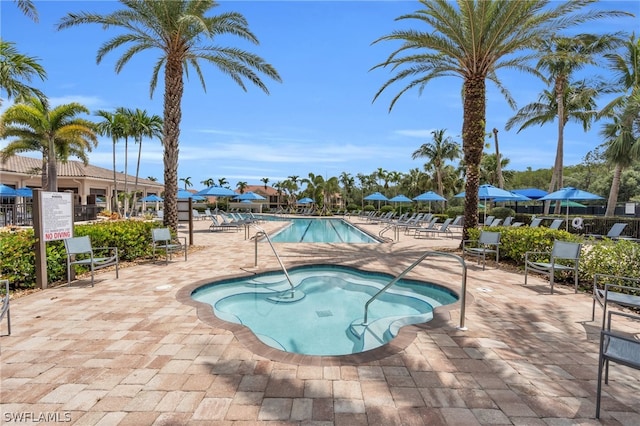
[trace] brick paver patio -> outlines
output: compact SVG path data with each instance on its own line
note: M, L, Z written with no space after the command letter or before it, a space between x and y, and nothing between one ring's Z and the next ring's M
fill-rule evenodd
M489 264L485 271L469 260L465 330L458 329L460 305L440 310L432 323L404 328L393 343L365 355L338 357L306 357L279 352L256 342L250 332L218 321L184 300L189 288L224 277L277 268L277 263L267 244L259 244L258 267L254 267L254 243L245 239L244 233L209 233L207 221L195 222L195 246L187 262L177 258L168 264L151 262L121 269L119 280L112 271L100 271L93 289L85 279L69 287L52 288L11 301L12 336L0 338L0 407L2 424L140 425L246 425L256 424L361 425L556 425L583 424L640 425L640 372L612 364L609 385L604 386L602 420L594 420L600 309L592 323L590 294L574 294L570 286L558 286L557 294L550 295L547 281L534 275L525 288L522 275ZM339 263L398 274L426 250L453 250L460 241L441 238L416 240L403 234L398 242L382 244L276 244L286 265L317 262ZM409 275L460 289L460 267L446 258L426 261ZM269 221L263 225L268 232L280 225ZM380 225L361 225L376 234Z

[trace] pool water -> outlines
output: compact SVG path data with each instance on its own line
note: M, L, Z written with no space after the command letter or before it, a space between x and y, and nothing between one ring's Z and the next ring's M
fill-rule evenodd
M272 242L285 243L297 243L301 242L324 243L375 243L380 242L342 219L314 218L286 218L292 223L283 229L270 237Z
M216 317L227 321L245 325L265 344L284 351L309 355L341 355L357 353L384 345L396 336L400 328L405 325L427 322L433 318L433 307L454 303L459 298L452 291L437 285L421 281L401 280L369 305L368 325L363 325L365 303L392 279L391 275L361 271L353 268L331 265L314 265L293 268L288 272L295 286L295 301L289 301L285 298L290 294L290 287L283 273L267 273L209 284L192 292L193 299L212 305Z

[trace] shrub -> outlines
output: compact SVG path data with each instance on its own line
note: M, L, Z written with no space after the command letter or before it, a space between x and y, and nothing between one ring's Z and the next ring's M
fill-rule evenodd
M534 228L522 227L498 227L495 229L501 233L501 237L500 254L501 258L506 258L514 260L519 264L524 264L525 254L528 251L539 251L546 252L551 251L555 240L580 242L580 238L563 230L554 230L543 227Z
M589 282L593 282L593 278L596 273L614 275L636 278L640 278L640 270L637 265L640 265L640 252L638 243L624 240L614 241L607 239L591 244L587 244L583 245L580 263L580 278ZM627 283L624 285L631 285Z
M459 215L464 215L464 207L462 206L457 206L453 207L449 207L445 212L446 213L448 217L454 218Z
M347 205L347 210L350 212L352 212L360 209L361 208L357 205L352 203Z
M120 261L128 261L151 256L151 229L161 225L152 222L132 221L111 221L88 225L75 225L75 236L89 235L93 247L117 247ZM0 276L4 279L8 279L14 288L34 288L36 284L35 269L35 256L34 247L36 240L32 229L11 233L0 233ZM66 278L66 255L63 241L51 241L46 244L48 284L59 282Z
M497 218L504 219L510 216L515 216L515 212L513 209L505 207L495 207L490 210L490 214L496 217Z

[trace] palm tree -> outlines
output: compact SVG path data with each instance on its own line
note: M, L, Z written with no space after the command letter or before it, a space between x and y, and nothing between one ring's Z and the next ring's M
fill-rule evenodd
M38 63L38 59L34 57L30 57L19 53L14 44L0 39L0 89L6 91L7 99L15 98L18 99L26 98L34 95L43 99L45 98L44 94L40 91L24 83L25 80L28 84L36 77L44 81L46 77L46 73L43 67ZM0 106L3 104L0 98Z
M225 187L223 186L228 185L228 181L223 177L218 179L218 185L222 187Z
M497 183L499 188L503 189L505 184L502 169L502 163L501 156L499 150L499 146L498 135L499 131L497 128L493 128L492 131L493 138L495 142L496 158L496 165Z
M24 152L37 151L42 153L43 162L42 177L42 186L46 191L58 192L57 177L57 161L66 162L70 156L75 156L88 165L87 152L97 145L97 138L95 130L95 124L85 119L77 117L78 114L86 114L90 112L86 107L78 103L63 104L51 109L47 102L37 97L33 96L25 99L23 103L15 104L7 109L2 115L1 120L5 125L0 136L4 138L15 137L16 139L9 142L2 151L3 162L13 155Z
M553 91L544 90L539 97L538 101L525 106L518 111L515 116L508 120L505 127L509 130L519 123L518 133L525 128L535 125L541 125L555 121L558 117L558 110L562 111L562 119L558 128L558 142L556 154L556 160L549 188L550 192L558 189L558 182L562 182L563 135L566 124L570 121L581 123L585 132L589 130L593 121L597 115L595 99L598 95L600 90L584 81L574 82L568 82L564 84L564 96L559 96ZM548 213L549 203L545 203L545 214ZM560 203L556 203L556 213L561 208ZM558 99L561 99L562 107L558 108ZM557 166L561 166L558 172Z
M133 200L131 208L133 213L137 199L138 184L142 147L142 140L144 137L151 138L157 137L162 145L162 118L156 114L149 116L146 111L137 108L130 117L130 132L138 146L138 150Z
M114 212L118 211L118 195L117 188L116 165L116 145L118 140L124 138L125 126L121 115L104 110L99 110L94 114L104 119L96 125L96 130L98 134L112 138L113 173L113 181L114 193L111 198L112 204L112 211Z
M213 178L209 178L199 182L201 183L207 188L213 186L215 182Z
M511 106L516 106L495 72L503 68L515 69L527 72L536 73L529 65L529 61L540 53L535 51L542 41L550 38L558 32L582 22L616 14L594 10L581 14L576 12L594 0L585 0L551 3L546 0L516 1L481 1L459 0L454 3L449 0L420 0L423 9L401 16L396 20L415 20L427 27L422 31L413 29L397 30L374 41L374 43L386 41L403 43L384 61L372 69L390 67L397 73L382 86L374 96L374 101L387 89L397 82L409 80L408 84L393 97L389 107L390 111L401 96L415 87L421 93L428 83L435 78L447 76L458 76L462 79L463 119L462 132L464 159L467 170L463 239L469 238L468 229L476 226L478 219L477 211L480 163L484 146L486 115L486 79L496 84Z
M614 90L622 94L612 100L602 111L601 115L611 117L612 122L605 124L600 134L606 138L605 144L607 148L604 154L608 161L614 164L614 175L609 194L605 216L613 216L618 197L621 177L623 170L633 164L640 156L640 90L640 40L631 34L629 40L623 45L624 51L606 55L609 67L615 74Z
M129 137L133 136L132 129L135 112L131 109L123 107L116 108L116 114L119 118L122 124L122 136L125 142L124 151L124 192L125 194L122 212L123 216L128 212L129 206L130 196L128 188L128 141Z
M580 34L570 37L555 36L541 40L539 47L543 54L537 65L537 69L548 74L556 99L555 103L558 120L558 138L554 171L549 187L549 193L564 186L563 181L563 159L564 143L565 111L564 96L567 91L572 76L578 71L588 65L596 65L596 56L609 52L621 43L621 39L615 35L607 35ZM560 213L560 203L556 203L556 213Z
M444 193L443 180L443 171L447 160L454 160L460 157L460 146L450 136L444 137L446 129L441 129L430 132L433 136L433 142L422 144L421 147L412 154L412 158L415 159L422 157L427 157L430 161L425 166L426 171L430 168L434 170L436 179L437 191L440 195Z
M14 0L18 7L24 14L26 16L30 18L35 22L38 22L39 19L37 10L32 0Z
M239 189L240 193L240 194L244 194L246 188L248 184L249 183L242 181L238 181L236 187Z
M186 191L189 187L193 186L191 182L191 177L187 177L178 179L184 183L184 188Z
M355 184L354 178L347 172L342 172L339 177L339 182L341 183L344 190L345 203L345 207L350 203L351 199L351 193Z
M98 24L104 28L117 27L125 30L102 45L98 51L96 62L100 63L106 54L124 46L129 47L116 63L116 72L120 72L130 59L138 53L152 49L160 51L160 56L153 66L150 87L151 96L155 90L161 69L164 73L164 156L165 210L164 223L176 232L178 223L177 197L178 181L178 161L180 126L182 115L181 104L184 88L184 77L190 65L206 91L204 77L198 61L202 60L210 63L246 91L245 80L269 94L268 89L257 73L261 73L279 82L281 79L275 68L256 55L239 48L218 46L208 43L219 36L232 35L258 45L258 39L250 30L244 16L236 12L227 12L212 16L204 16L218 4L212 0L135 1L131 0L120 0L125 8L106 15L84 12L67 14L58 24L58 30L84 24Z
M260 180L263 182L265 191L267 190L267 185L269 181L269 178L261 178Z

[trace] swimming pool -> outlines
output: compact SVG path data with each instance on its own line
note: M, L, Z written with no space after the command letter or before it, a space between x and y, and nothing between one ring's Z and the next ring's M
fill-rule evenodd
M301 242L322 243L377 243L379 241L347 222L341 219L319 218L286 218L291 223L283 229L270 236L271 242L284 243L297 243Z
M288 271L295 288L296 297L291 301L285 300L291 289L282 272L261 273L253 276L219 281L198 288L191 293L192 299L211 305L216 316L223 320L248 327L258 339L267 345L283 351L309 355L344 355L358 353L385 345L396 336L402 326L427 322L433 318L433 307L455 303L459 298L453 291L432 283L403 279L384 293L370 305L368 325L363 325L364 304L393 278L390 274L368 272L349 267L333 265L309 265L292 268Z

